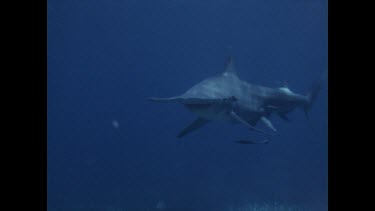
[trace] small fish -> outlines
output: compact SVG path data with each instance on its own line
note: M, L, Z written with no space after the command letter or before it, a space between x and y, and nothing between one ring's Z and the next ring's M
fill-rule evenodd
M236 143L243 144L264 144L268 143L268 139L267 139L263 141L259 141L245 140L241 140L235 141Z

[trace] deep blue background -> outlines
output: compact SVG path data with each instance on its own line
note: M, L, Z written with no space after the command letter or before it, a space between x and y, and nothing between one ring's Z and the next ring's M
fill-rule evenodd
M292 91L305 94L314 80L327 69L327 0L79 0L48 0L48 210L106 210L110 207L136 211L154 210L158 201L164 200L168 210L182 211L225 210L230 206L240 206L250 202L276 201L287 204L295 204L315 210L327 210L327 87L321 92L310 114L310 123L304 116L303 112L296 110L290 116L293 122L287 123L276 117L271 118L278 132L268 145L240 145L233 142L239 138L257 136L240 125L234 125L218 122L212 123L180 140L176 139L176 134L196 117L179 104L158 104L147 101L148 96L167 97L180 94L202 79L222 72L225 57L233 54L240 77L248 82L273 87L280 86L280 81L287 80ZM116 130L112 125L112 120L117 120L120 126Z

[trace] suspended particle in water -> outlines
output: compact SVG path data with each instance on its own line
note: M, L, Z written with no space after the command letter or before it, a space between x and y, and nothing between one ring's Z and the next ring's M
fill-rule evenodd
M116 129L119 128L119 124L117 120L113 120L112 122L112 126Z
M156 205L156 209L161 210L162 210L166 209L166 205L164 201L163 200L159 201Z

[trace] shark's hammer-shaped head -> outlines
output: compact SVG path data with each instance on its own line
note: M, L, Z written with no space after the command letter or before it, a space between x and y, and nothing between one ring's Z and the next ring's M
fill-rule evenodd
M178 134L179 138L202 127L208 122L218 120L222 120L234 123L239 123L254 131L269 135L261 130L255 128L258 122L262 122L266 126L276 133L276 129L268 118L274 113L279 115L283 120L289 120L286 114L298 107L302 107L306 112L310 110L312 103L314 102L322 84L321 80L314 85L307 96L297 94L291 91L287 86L276 89L248 83L239 78L232 57L228 57L225 64L225 70L219 75L205 79L193 86L181 95L168 98L150 98L150 100L160 102L176 102L181 103L198 117Z

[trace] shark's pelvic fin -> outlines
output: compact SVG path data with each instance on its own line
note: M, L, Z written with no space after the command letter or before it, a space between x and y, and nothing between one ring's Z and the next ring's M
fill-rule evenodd
M286 121L290 122L291 120L290 119L285 113L279 112L278 114L280 118Z
M177 137L180 138L191 132L200 128L205 125L205 124L209 122L209 120L207 120L200 118L198 118L191 123L191 124L186 127L179 133Z
M239 116L233 111L231 111L230 114L234 119L248 127L248 128L257 132L263 133L264 134L269 135L269 134L264 132L264 131L258 129L251 125Z
M260 118L261 121L268 127L275 132L277 131L273 125L270 120L267 119L267 118L263 116L263 117Z
M232 56L229 56L226 61L225 65L225 69L223 74L228 74L228 73L232 74L237 75L237 71L234 65L233 58Z

